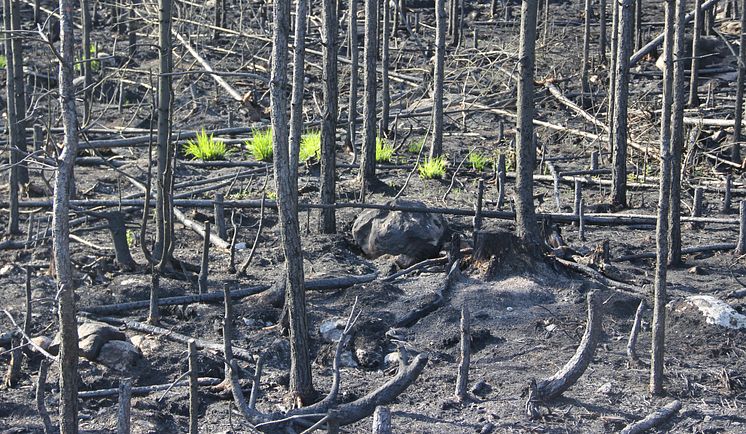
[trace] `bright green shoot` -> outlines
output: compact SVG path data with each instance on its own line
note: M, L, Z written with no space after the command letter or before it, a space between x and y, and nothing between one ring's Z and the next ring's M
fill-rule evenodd
M270 128L263 130L256 129L252 130L252 139L245 142L250 152L256 160L268 162L272 160L273 154L272 129Z
M188 141L184 146L184 154L200 160L207 161L221 160L224 159L227 153L227 149L225 143L219 140L215 140L212 134L208 135L203 128L202 131L197 133L196 138Z
M490 161L489 158L473 150L468 156L468 160L474 170L481 172L486 168Z
M321 131L310 131L302 136L300 145L299 158L300 162L306 162L314 158L319 161L321 153Z
M420 164L418 168L419 174L422 179L438 179L442 178L445 174L446 168L447 163L443 156L439 156L441 157L426 158L424 162Z
M5 69L7 65L7 59L5 55L0 55L0 68Z
M376 141L376 149L375 147L376 155L375 153L376 162L381 163L390 163L392 160L394 152L394 148L392 144L389 143L382 138L377 136Z

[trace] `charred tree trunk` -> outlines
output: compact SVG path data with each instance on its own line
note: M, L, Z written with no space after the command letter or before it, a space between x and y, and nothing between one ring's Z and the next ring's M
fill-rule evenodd
M358 87L358 69L359 64L358 60L359 56L357 26L357 0L349 0L349 13L348 30L350 65L350 90L348 110L347 140L345 145L350 148L353 153L353 164L357 163L358 151L355 138L356 132Z
M89 0L80 0L82 32L82 65L81 69L83 73L84 81L84 110L83 123L84 127L90 120L92 99L92 74L91 51L91 36L90 38L91 24L90 5Z
M160 73L158 77L158 115L156 201L156 246L154 255L159 271L170 264L173 239L173 209L172 186L173 182L172 169L172 158L175 151L170 139L171 89L172 50L171 45L172 0L159 0L159 67Z
M600 0L599 3L599 58L601 62L605 64L607 60L606 51L607 42L606 17L606 10L607 0Z
M698 57L703 24L702 0L694 0L695 4L694 9L695 14L692 38L691 67L689 90L688 105L689 108L697 108L700 103L698 93L699 71L699 62Z
M290 0L275 0L273 4L273 15L274 25L272 38L271 73L270 88L272 133L274 165L281 239L285 259L286 285L286 305L289 311L291 359L290 382L290 392L303 402L309 402L313 392L308 345L308 338L303 279L303 268L298 215L296 202L292 199L297 192L297 185L292 185L290 171L298 169L289 165L287 106L287 51L289 30Z
M618 18L617 53L615 64L616 74L614 93L615 97L614 120L613 124L614 146L612 176L612 203L617 206L627 207L626 196L627 176L626 163L628 134L627 129L627 121L629 85L629 61L632 39L631 25L632 17L632 0L622 0L619 4Z
M590 100L589 65L590 31L590 22L592 11L591 0L585 0L584 17L584 29L583 38L581 79L582 95L580 99L581 105L585 108L589 107L591 101Z
M742 139L742 126L743 114L744 92L744 87L746 83L746 31L742 30L746 28L746 13L741 13L741 28L738 66L737 88L735 106L735 114L734 118L735 122L733 142L731 150L731 160L736 163L741 164L741 156L740 147ZM744 5L743 10L746 11L746 0L744 0Z
M668 253L668 215L670 203L671 173L671 114L673 82L673 52L675 4L675 0L665 0L665 37L663 45L663 54L665 61L663 84L663 94L661 124L660 165L660 185L656 236L657 254L654 289L654 308L652 324L652 336L651 365L649 388L652 394L659 395L663 392L663 371L665 330L666 288Z
M619 8L616 0L612 0L611 4L612 10L611 50L611 59L609 79L609 99L607 112L609 129L608 136L608 151L612 156L614 152L615 128L614 122L615 118L614 112L616 107L615 99L616 97L614 90L616 87L616 61L618 57L618 44L619 40L618 36Z
M540 241L533 200L533 173L536 155L535 145L533 139L534 89L535 42L536 38L537 0L523 0L521 10L521 21L519 59L519 78L517 96L517 106L518 110L516 150L516 224L517 234L528 244L539 246Z
M20 155L16 150L19 143L19 137L24 133L19 129L18 118L16 113L15 94L15 74L12 38L12 33L8 33L4 41L4 45L6 57L6 106L7 110L6 114L8 125L9 166L9 218L7 230L9 234L20 234L19 195L18 163ZM3 19L5 31L12 31L12 0L3 0L4 10Z
M16 118L19 134L16 145L19 153L18 174L17 180L19 185L28 184L29 180L27 165L24 158L27 151L27 144L25 130L27 125L26 116L26 109L27 107L23 65L24 61L24 52L23 50L24 42L20 34L16 34L11 38L14 74L13 76L15 93L14 97L15 101L15 110ZM12 30L18 32L23 30L21 25L20 0L11 0L11 20Z
M446 17L445 8L445 0L436 0L435 8L436 20L436 31L434 65L433 91L432 138L430 152L430 158L435 158L441 156L442 152L443 130L443 101L445 42Z
M289 152L289 171L292 199L297 207L297 192L300 145L302 139L303 117L303 104L305 69L305 50L306 24L308 13L308 0L298 0L296 4L296 11L294 29L294 53L293 78L290 111ZM322 138L323 136L323 125L322 123Z
M321 203L330 205L335 202L336 142L336 125L338 113L338 88L336 43L337 35L337 19L336 0L322 0L322 6L323 32L322 55L324 59L323 70L323 78L324 86L323 91L324 107L321 134L322 141L321 146ZM336 224L335 209L332 207L322 208L320 223L321 233L332 234L336 232ZM385 87L384 89L384 101L387 96ZM384 59L384 74L387 59ZM384 113L384 119L387 119L387 113Z
M382 96L381 135L384 136L388 134L389 128L390 98L389 67L390 62L389 49L389 42L391 31L391 5L389 0L383 0L382 35L381 55L382 71Z
M75 301L75 291L69 245L69 202L73 171L78 145L78 124L73 81L74 71L74 45L73 22L74 7L72 0L60 0L60 10L61 60L59 70L59 89L64 133L62 153L58 162L54 186L53 213L53 252L56 275L56 282L59 293L59 304L60 338L59 361L60 383L59 426L61 434L78 434L78 338Z
M680 264L682 260L681 243L680 203L681 197L681 173L684 143L685 139L683 118L685 105L685 81L684 60L689 53L685 53L686 0L677 0L677 8L675 22L674 60L673 83L673 103L671 123L671 176L669 222L668 240L669 244L669 252L668 265L675 266Z
M369 183L375 178L375 153L376 131L376 76L378 5L377 0L365 0L365 46L364 55L365 59L364 70L365 81L363 115L363 133L361 171L361 180L364 185Z

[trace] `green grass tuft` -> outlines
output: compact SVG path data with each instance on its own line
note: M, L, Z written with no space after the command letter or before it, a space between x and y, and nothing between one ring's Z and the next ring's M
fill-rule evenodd
M410 143L407 148L407 151L414 154L419 154L425 144L425 138L421 138L415 140L411 142Z
M299 158L300 162L306 162L314 158L319 161L321 154L321 131L310 131L302 136L300 145Z
M252 139L245 142L250 152L256 160L268 162L272 161L273 155L272 128L270 128L263 130L257 130L259 129L252 130Z
M375 156L376 162L381 163L390 163L392 160L394 152L394 146L383 139L384 138L377 137L376 140Z
M0 55L0 67L1 69L5 69L7 65L7 59L5 55Z
M196 138L188 141L184 146L184 154L200 160L207 161L221 160L224 159L227 153L227 149L225 143L219 140L214 140L213 135L207 135L206 131L203 128L202 131L197 133Z
M422 179L438 179L442 178L445 174L446 168L447 163L443 156L432 158L426 158L424 162L420 164L418 168L419 174Z
M468 160L474 170L481 172L486 168L490 161L489 158L473 150L468 156Z

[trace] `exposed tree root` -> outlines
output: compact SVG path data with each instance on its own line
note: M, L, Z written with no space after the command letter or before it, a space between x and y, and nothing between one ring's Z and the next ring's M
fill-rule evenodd
M591 361L602 329L602 316L600 294L596 291L590 291L587 296L588 310L588 317L585 332L574 356L555 374L549 378L534 382L529 387L529 395L526 405L526 412L530 418L537 418L540 414L538 406L542 403L558 397L575 384L582 375Z

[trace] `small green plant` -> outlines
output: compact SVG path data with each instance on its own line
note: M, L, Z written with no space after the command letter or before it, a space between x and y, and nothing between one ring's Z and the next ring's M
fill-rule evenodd
M304 162L308 161L314 158L319 161L321 154L321 135L320 131L312 131L303 135L301 139L299 155L299 161Z
M473 150L468 156L468 160L474 170L481 172L486 168L490 161L489 158Z
M409 152L415 154L419 154L422 149L424 146L425 142L425 138L421 138L413 141L408 145L407 150Z
M271 190L267 192L267 198L271 200L276 200L277 198L277 193L273 190Z
M135 240L135 236L134 231L133 231L129 229L126 232L126 239L128 247L132 248L134 246Z
M99 71L101 68L101 62L97 58L97 50L94 45L90 45L89 51L90 53L88 61L91 67L91 71ZM81 61L74 64L74 69L79 72L82 70L82 65L85 61Z
M376 162L381 163L390 163L392 160L394 152L394 146L387 142L381 137L376 137L376 146L375 150L376 152L375 156Z
M268 162L272 160L273 156L272 128L261 130L256 129L252 131L252 139L245 142L250 152L256 160Z
M419 174L422 179L438 179L442 178L445 174L446 168L446 161L443 156L431 158L429 157L425 159L423 163L420 164L418 168Z
M0 68L5 69L7 65L7 59L5 55L0 55Z
M224 142L214 139L212 134L208 135L203 128L202 131L197 133L196 138L188 141L184 146L184 154L200 160L206 161L223 160L227 153L227 150Z

